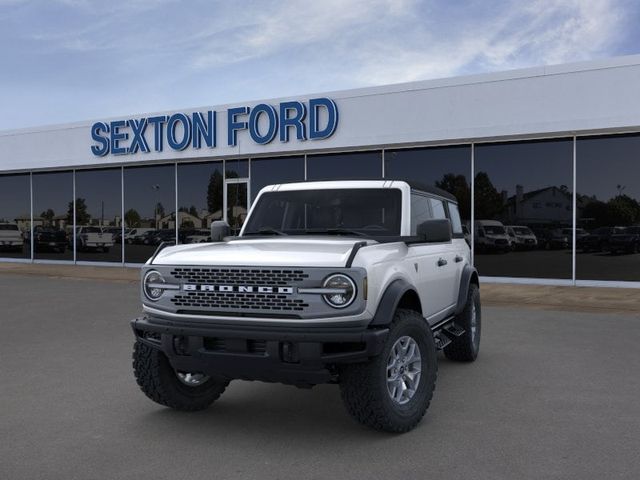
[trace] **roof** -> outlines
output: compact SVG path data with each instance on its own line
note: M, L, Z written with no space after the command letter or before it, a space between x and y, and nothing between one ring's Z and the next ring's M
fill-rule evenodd
M319 187L326 189L334 189L345 188L345 183L349 184L347 188L391 188L398 187L397 183L405 184L414 190L441 197L457 204L457 199L450 193L436 187L409 180L391 179L369 180L371 179L346 179L344 180L318 181L296 182L268 185L263 188L264 192L271 191L279 191L310 190Z

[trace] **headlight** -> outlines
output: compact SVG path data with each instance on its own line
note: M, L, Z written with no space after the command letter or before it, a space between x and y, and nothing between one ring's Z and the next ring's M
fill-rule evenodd
M143 281L143 290L145 295L148 299L152 301L156 301L163 295L164 291L163 285L165 281L161 274L155 270L151 270L145 274Z
M323 298L332 308L344 308L351 304L355 298L356 294L356 287L353 281L348 276L341 274L333 274L325 279L322 287L331 291L324 294Z

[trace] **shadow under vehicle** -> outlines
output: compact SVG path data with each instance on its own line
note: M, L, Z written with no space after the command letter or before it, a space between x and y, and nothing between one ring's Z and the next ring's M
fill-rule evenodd
M589 251L600 252L607 251L609 248L609 243L612 236L616 234L622 234L624 231L624 227L601 227L596 229L587 235L577 238L577 249L583 252L591 252Z
M640 250L640 226L626 227L622 232L611 235L608 246L608 250L612 253L638 253Z
M515 226L511 225L506 227L507 233L511 240L512 248L519 250L528 250L537 248L538 242L536 236L530 228L526 226Z
M0 223L0 250L5 251L9 251L13 250L18 251L22 251L24 240L23 236L16 223Z
M570 238L568 235L564 234L562 229L558 228L554 229L535 229L534 232L538 240L538 247L542 249L551 250L564 249L568 249L570 245Z
M507 252L512 249L510 240L504 226L501 222L494 220L477 220L475 223L475 229L476 233L475 238L475 250L482 253L487 252Z
M33 231L34 239L34 251L53 251L62 253L66 251L69 242L66 234L64 230L58 229L52 227L36 226Z

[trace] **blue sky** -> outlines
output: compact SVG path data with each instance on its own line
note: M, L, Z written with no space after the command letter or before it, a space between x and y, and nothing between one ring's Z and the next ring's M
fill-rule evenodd
M53 0L43 1L0 0L0 130L276 97L535 66L601 58L640 52L640 2L629 0L501 0L434 1L392 0L251 0L221 1L129 0L125 1Z

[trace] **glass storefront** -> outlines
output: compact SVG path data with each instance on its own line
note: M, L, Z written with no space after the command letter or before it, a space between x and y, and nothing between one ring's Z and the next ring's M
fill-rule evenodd
M640 281L640 134L578 138L576 147L577 153L576 179L577 187L576 277L580 280L601 280Z
M125 263L144 263L151 257L159 245L164 242L175 242L176 236L175 202L175 164L143 167L129 167L124 169L124 208L125 238Z
M251 200L253 201L263 187L272 184L298 182L304 181L304 172L305 168L303 155L293 157L267 158L251 159Z
M440 188L453 194L458 199L465 237L470 243L471 195L471 145L421 148L393 150L385 150L384 162L385 166L385 179L403 180Z
M31 231L30 174L18 174L14 175L0 175L0 257L31 259L31 249L29 240Z
M75 172L75 227L76 261L122 262L122 215L121 168L95 170L80 170Z
M58 260L73 260L73 172L53 172L49 173L33 173L33 247L35 259Z
M367 152L344 153L321 155L311 155L307 157L307 181L334 180L363 179L378 179L382 178L382 151Z
M555 140L486 144L476 145L474 155L475 162L474 197L475 220L474 231L475 263L480 275L489 276L565 279L572 279L573 171L573 139L559 139Z
M69 171L0 175L0 259L31 259L50 260L77 261L81 262L144 263L162 242L196 243L209 241L211 221L227 220L236 235L246 218L251 202L266 184L306 181L383 178L403 180L444 189L458 197L465 239L474 246L474 260L481 276L492 277L572 280L574 264L577 281L640 281L640 134L619 134L572 138L394 149L315 155L209 161ZM577 186L575 215L577 230L573 231L574 177ZM472 209L476 221L471 225ZM574 234L577 249L572 249Z
M179 164L177 168L178 200L178 243L200 243L209 241L209 231L212 221L223 220L223 188L224 182L223 161L201 163Z

